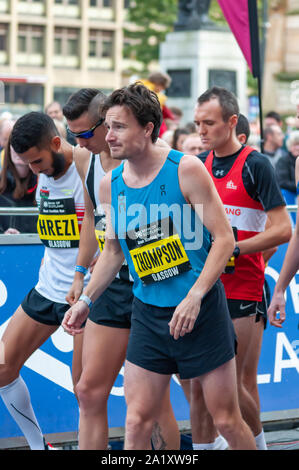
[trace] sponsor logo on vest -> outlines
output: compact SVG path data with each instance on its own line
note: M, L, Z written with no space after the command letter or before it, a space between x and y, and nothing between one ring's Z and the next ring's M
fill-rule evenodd
M240 216L241 214L241 209L236 207L225 207L225 210L227 215L231 215Z
M237 187L231 179L230 181L228 181L226 185L226 189L238 190L237 189Z

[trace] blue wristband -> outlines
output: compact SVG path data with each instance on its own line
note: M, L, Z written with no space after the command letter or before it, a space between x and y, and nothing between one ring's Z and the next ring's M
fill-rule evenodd
M88 269L82 266L78 265L76 265L75 270L76 272L80 272L84 274L85 275L87 274L88 270Z

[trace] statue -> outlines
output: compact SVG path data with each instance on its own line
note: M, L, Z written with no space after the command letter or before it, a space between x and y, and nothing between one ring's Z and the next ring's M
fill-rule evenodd
M179 0L178 5L178 16L177 21L174 26L175 31L197 30L203 27L211 27L214 23L208 18L208 13L210 6L211 0Z

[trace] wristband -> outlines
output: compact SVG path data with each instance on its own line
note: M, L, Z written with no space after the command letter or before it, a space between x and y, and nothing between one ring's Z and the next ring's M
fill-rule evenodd
M87 305L90 309L92 305L93 304L90 298L87 296L83 294L79 297L79 300L84 301Z
M240 248L237 246L235 246L235 248L233 252L233 256L236 258L238 258L238 257L240 254Z
M75 270L76 272L80 272L84 274L84 276L87 274L88 270L89 269L79 265L76 265Z

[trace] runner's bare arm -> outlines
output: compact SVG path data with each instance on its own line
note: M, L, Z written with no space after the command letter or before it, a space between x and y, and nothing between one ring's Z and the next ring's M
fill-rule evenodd
M201 302L203 297L211 288L220 276L226 264L234 249L234 240L233 233L224 210L224 208L213 182L205 167L197 157L189 156L184 156L181 161L179 168L179 179L182 192L188 202L202 219L203 223L213 237L213 243L207 258L203 269L200 275L186 297L177 307L170 323L170 331L175 339L192 330L200 309Z
M269 222L266 226L264 231L259 233L248 239L238 242L238 246L240 249L240 254L248 254L258 252L265 251L281 244L286 243L290 240L292 233L290 219L285 206L279 206L268 211L267 215Z
M79 250L76 262L77 265L88 268L94 257L97 250L98 246L94 230L94 211L92 202L85 187L85 178L89 163L90 153L84 149L75 148L74 153L74 159L76 167L81 179L84 190L84 198L85 210L80 232ZM74 279L71 287L66 297L67 302L72 306L78 299L82 292L84 280L84 274L77 271L74 274Z
M104 249L97 261L91 277L90 281L84 290L84 294L90 298L94 302L110 284L123 264L124 256L120 245L114 233L111 221L110 201L111 201L110 191L111 179L111 173L108 173L102 180L100 186L100 201L106 215L106 235ZM74 335L82 332L81 326L88 316L89 310L87 304L83 301L79 301L66 312L62 325L67 332Z
M299 208L297 208L297 219L296 226L288 247L280 274L274 290L273 296L268 311L268 317L271 325L281 328L286 318L284 293L287 287L299 268L299 252L298 248L299 244ZM296 185L298 185L299 179L299 156L296 160Z

